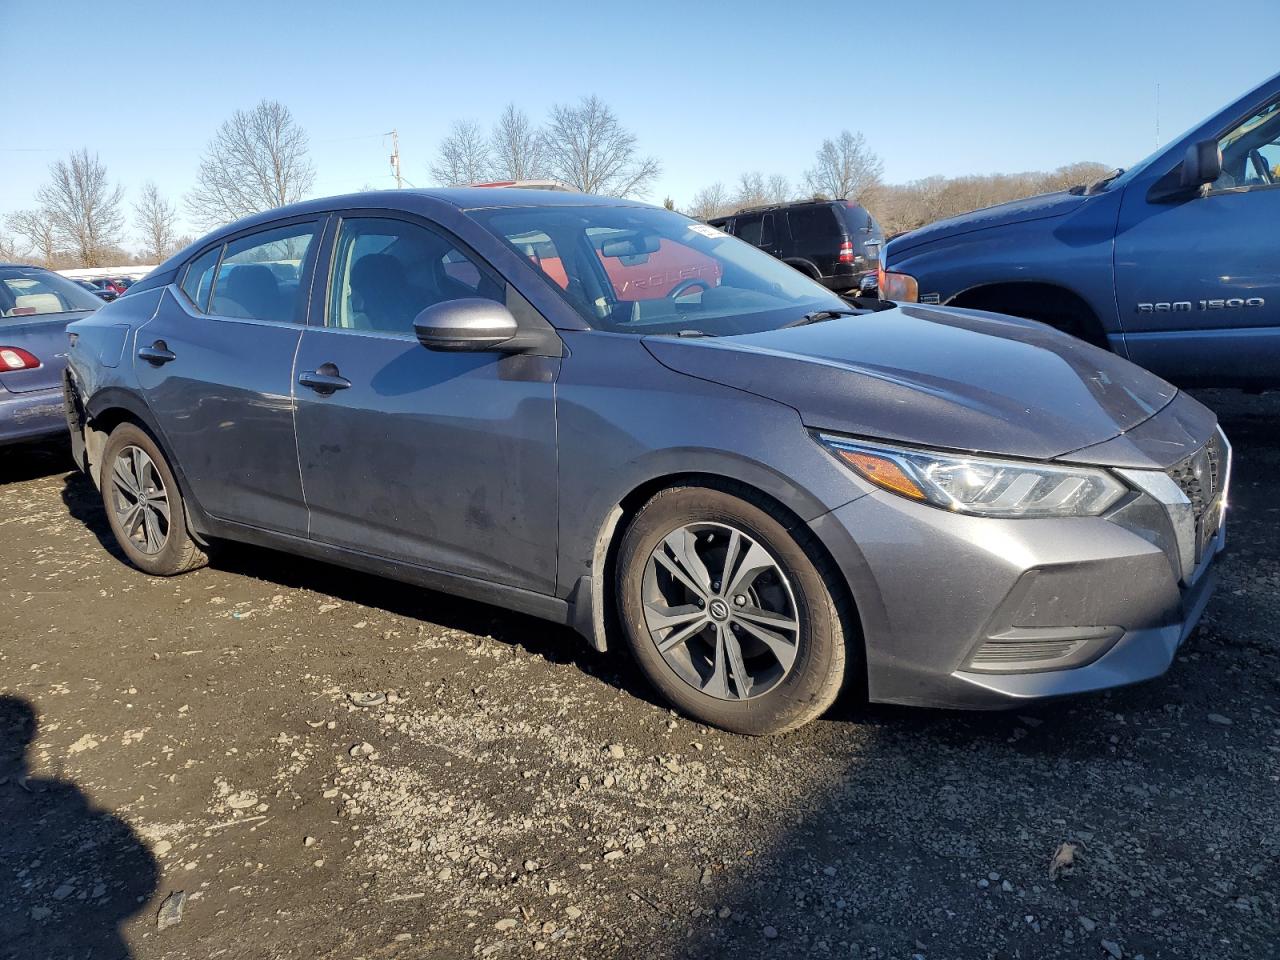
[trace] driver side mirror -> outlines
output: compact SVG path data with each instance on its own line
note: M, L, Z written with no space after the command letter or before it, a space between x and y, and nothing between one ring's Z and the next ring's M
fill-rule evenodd
M1155 203L1180 202L1198 195L1202 187L1215 181L1222 175L1222 157L1217 140L1208 139L1191 144L1186 150L1182 162L1172 169L1153 184L1147 195L1148 202Z
M444 351L486 351L498 348L514 339L519 331L517 321L507 307L492 300L480 298L461 298L432 305L421 311L414 319L414 332L421 344L431 350Z
M1222 157L1217 140L1203 140L1188 146L1181 168L1180 184L1184 189L1193 190L1217 180L1222 175Z

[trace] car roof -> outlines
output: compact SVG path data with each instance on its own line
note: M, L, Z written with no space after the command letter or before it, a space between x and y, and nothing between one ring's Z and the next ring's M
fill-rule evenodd
M844 208L861 206L854 201L842 199L828 200L811 200L796 201L784 203L773 203L744 207L724 216L736 216L809 206L836 206Z
M585 194L533 189L464 187L460 188L377 190L310 199L260 212L213 230L199 241L231 234L263 224L296 216L325 212L338 208L405 210L411 212L427 212L433 204L447 204L464 211L501 208L598 206L603 207L653 207L639 201Z

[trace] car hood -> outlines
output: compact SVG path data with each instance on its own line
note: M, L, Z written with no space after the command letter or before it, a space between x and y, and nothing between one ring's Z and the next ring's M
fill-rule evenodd
M809 428L917 445L1050 460L1111 439L1140 424L1169 404L1178 391L1166 382L1119 357L1032 321L958 308L905 306L759 334L719 338L646 337L645 346L658 361L672 370L776 400L795 408Z
M1063 191L1036 196L985 208L930 224L894 239L888 246L887 255L902 252L932 241L988 228L1033 220L1062 216L1074 210L1091 198Z

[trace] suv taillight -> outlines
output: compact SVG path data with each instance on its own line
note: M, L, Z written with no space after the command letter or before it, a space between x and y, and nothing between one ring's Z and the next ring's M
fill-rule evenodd
M0 346L0 370L9 371L14 371L36 369L41 366L41 362L33 355L27 351L18 347Z
M838 259L840 263L853 263L855 258L854 253L854 246L851 240L846 240L841 243Z

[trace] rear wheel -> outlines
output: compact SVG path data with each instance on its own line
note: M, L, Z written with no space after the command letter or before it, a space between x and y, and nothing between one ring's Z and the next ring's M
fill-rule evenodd
M784 732L816 718L837 698L846 672L846 640L837 605L820 566L767 508L723 491L699 487L681 487L660 492L640 510L623 539L617 566L617 597L628 645L647 678L672 703L699 720L740 733L757 735Z
M112 432L105 446L101 476L103 502L113 534L131 564L152 575L168 576L186 572L204 565L208 558L188 533L182 497L171 470L158 446L148 434L135 424L123 423Z

